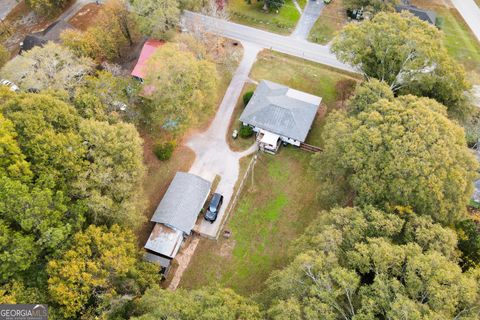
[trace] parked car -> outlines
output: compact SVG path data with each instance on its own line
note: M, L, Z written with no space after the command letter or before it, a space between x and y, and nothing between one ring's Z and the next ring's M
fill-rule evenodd
M223 195L222 195L218 193L214 193L212 197L208 208L206 213L204 217L205 219L206 220L212 223L216 221L218 214L219 211L223 202Z
M17 92L19 91L19 87L10 81L5 79L1 79L0 82L1 85L9 87L11 91Z

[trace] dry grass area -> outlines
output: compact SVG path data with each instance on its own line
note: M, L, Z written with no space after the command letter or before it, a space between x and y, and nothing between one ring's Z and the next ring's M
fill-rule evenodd
M322 44L326 44L332 40L337 32L341 30L348 22L346 14L346 10L343 3L343 0L336 0L325 6L325 7L322 11L321 15L315 24L310 33L309 37L309 41L310 41Z
M90 25L94 24L102 6L98 5L94 3L91 3L86 5L73 16L69 21L71 25L80 30L85 31Z

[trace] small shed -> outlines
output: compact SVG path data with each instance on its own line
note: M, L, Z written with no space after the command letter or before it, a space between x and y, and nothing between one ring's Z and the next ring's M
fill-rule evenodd
M310 130L323 98L299 91L280 84L265 80L262 80L257 87L253 95L239 119L243 124L251 127L257 134L257 140L261 149L268 152L274 153L277 151L280 141L297 146L304 142Z

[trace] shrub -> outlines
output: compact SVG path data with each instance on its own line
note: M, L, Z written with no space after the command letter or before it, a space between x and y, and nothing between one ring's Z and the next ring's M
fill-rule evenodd
M243 98L244 106L248 106L247 105L251 99L254 93L253 91L250 91L246 92L243 96Z
M157 143L154 147L154 152L158 159L162 161L165 161L170 159L176 146L176 141L172 140L172 141L165 142L161 142Z
M253 129L249 126L245 126L243 124L240 128L239 133L240 137L244 138L248 138L252 136L254 132Z

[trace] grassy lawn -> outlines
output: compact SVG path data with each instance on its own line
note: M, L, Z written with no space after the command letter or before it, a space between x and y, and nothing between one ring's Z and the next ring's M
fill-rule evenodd
M254 142L255 137L247 138L242 138L238 135L237 139L233 139L231 135L234 129L240 130L239 129L242 123L238 120L240 116L244 109L243 96L246 92L255 90L255 84L246 84L239 99L235 108L230 122L229 129L227 133L227 141L230 147L234 151L242 151L248 149Z
M191 262L182 279L181 288L196 288L217 283L232 288L245 295L255 294L264 288L264 282L272 271L285 265L290 258L287 252L292 241L302 234L308 224L318 215L322 208L316 199L315 191L318 186L309 171L310 154L293 147L282 148L276 156L261 153L254 170L254 174L249 176L238 203L225 227L232 232L231 238L214 241L202 239ZM353 79L350 75L339 73L320 65L270 52L262 52L250 75L257 80L266 79L284 84L296 89L323 96L326 106L333 108L342 104L338 100L344 97L337 89L340 81ZM308 142L321 146L321 136L324 120L324 112L317 117Z
M244 0L230 0L228 4L228 8L232 21L269 31L287 35L293 31L300 16L300 14L293 4L292 0L286 0L284 6L280 9L278 13L274 12L266 12L262 9L263 5L263 1L253 1L250 5ZM307 0L301 0L299 1L300 6L304 6Z
M327 105L329 109L336 107L338 100L337 83L342 80L355 80L354 75L333 69L323 65L279 53L268 51L263 51L259 55L256 63L251 73L251 78L258 81L265 79L286 85L292 88L323 97L322 103Z
M344 25L348 22L345 10L343 3L343 0L336 0L323 8L321 15L313 27L310 33L309 37L309 41L310 41L322 44L326 44L332 40L337 32L342 29Z
M475 37L456 9L452 7L447 7L443 1L437 0L416 0L411 2L419 7L433 9L443 21L442 29L444 34L444 42L449 53L457 60L465 66L465 68L469 74L469 80L480 85L480 44Z

